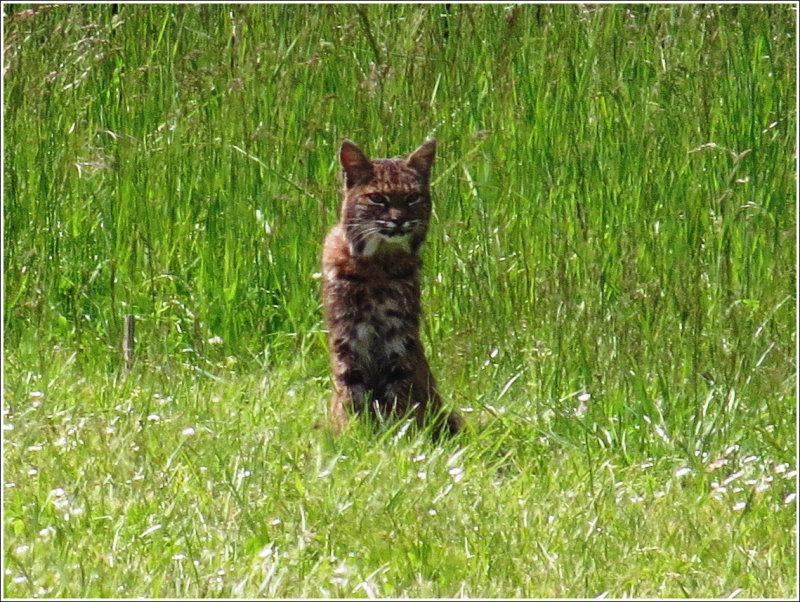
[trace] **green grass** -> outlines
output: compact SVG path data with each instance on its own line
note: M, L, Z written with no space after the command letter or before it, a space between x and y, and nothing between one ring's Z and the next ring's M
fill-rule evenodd
M725 597L796 597L796 17L792 5L461 5L187 6L109 5L4 5L4 595L12 597ZM434 176L434 216L425 250L424 335L434 371L450 404L464 409L469 431L439 446L396 425L377 433L359 423L337 440L323 426L330 386L317 276L322 238L338 215L338 144L347 136L375 157L407 153L432 134L440 141ZM137 315L136 364L126 373L119 350L124 315Z

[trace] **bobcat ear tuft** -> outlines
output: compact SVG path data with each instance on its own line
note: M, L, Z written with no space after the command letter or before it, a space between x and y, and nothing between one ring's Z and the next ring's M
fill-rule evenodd
M431 167L435 159L436 145L436 139L428 139L408 157L408 165L426 177L430 175Z
M340 151L340 159L343 169L346 186L348 189L358 184L369 180L372 176L372 164L369 159L358 146L349 140L345 139L342 143Z

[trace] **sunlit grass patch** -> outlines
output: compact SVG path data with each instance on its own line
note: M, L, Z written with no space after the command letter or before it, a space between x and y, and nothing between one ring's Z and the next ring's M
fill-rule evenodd
M796 195L795 18L789 5L698 6L652 5L145 6L9 6L4 21L4 594L13 597L786 597L796 594ZM324 418L330 387L318 287L321 240L339 208L336 149L345 135L377 155L392 156L429 135L440 141L433 177L434 213L424 253L423 336L442 393L469 421L465 434L438 445L398 423L375 428L357 421L340 439L329 435ZM134 361L128 370L120 349L124 319L136 318Z

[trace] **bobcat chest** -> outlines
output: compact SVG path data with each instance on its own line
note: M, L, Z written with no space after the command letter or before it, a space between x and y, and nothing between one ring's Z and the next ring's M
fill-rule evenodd
M363 364L377 367L399 361L412 349L418 322L417 313L418 301L413 283L401 282L374 286L364 285L348 287L343 300L347 307L346 311L351 320L351 327L347 329L350 346Z

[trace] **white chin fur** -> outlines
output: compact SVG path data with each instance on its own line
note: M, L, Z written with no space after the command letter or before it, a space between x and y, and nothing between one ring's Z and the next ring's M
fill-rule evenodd
M380 248L400 248L410 252L410 243L411 235L407 234L399 236L389 237L378 233L368 238L365 243L364 248L361 254L368 257L374 255Z

